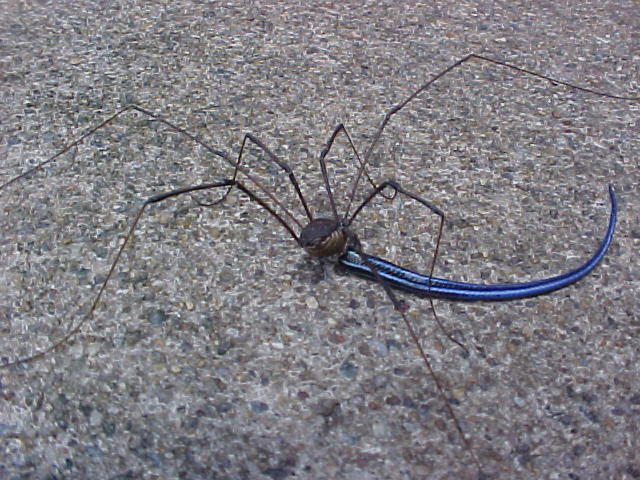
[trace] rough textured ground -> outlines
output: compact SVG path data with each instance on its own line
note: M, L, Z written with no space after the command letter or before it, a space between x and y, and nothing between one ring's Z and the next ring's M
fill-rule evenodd
M94 316L67 346L39 361L0 371L0 478L477 479L477 470L401 322L378 286L346 275L306 257L277 223L237 192L225 204L214 209L196 207L191 197L172 200L150 208ZM583 282L549 296L497 305L435 302L441 320L471 351L467 359L436 327L426 301L406 298L425 347L488 479L640 479L639 257L640 104L590 96L481 62L470 62L442 79L393 120L372 157L372 178L392 177L446 211L447 222L436 274L471 281L498 282L551 276L576 266L593 251L605 229L608 209L606 184L615 184L621 211L615 241L601 266ZM335 125L344 121L361 151L366 149L385 112L431 76L472 51L595 89L621 94L640 93L640 18L636 1L503 2L450 2L434 7L405 2L326 2L307 7L304 2L171 2L3 2L0 7L1 178L6 180L49 156L129 102L136 102L201 136L214 147L236 156L244 132L252 132L295 169L314 212L329 213L316 163L319 153ZM130 112L39 173L0 191L0 355L6 362L48 346L78 321L91 303L137 207L152 194L232 174L229 166L148 118ZM370 252L426 271L438 219L411 202L376 202L355 226ZM330 171L343 209L355 167L343 136L338 139ZM253 147L245 159L269 188L278 189L299 218L303 215L286 183Z

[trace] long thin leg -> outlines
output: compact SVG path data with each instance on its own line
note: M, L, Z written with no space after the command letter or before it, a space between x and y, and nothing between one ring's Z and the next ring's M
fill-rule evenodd
M358 207L348 221L347 225L350 226L362 209L367 205L386 188L392 188L396 193L400 193L412 199L425 206L440 217L438 232L434 252L429 270L429 286L432 278L439 249L445 221L445 216L444 212L427 201L403 188L396 182L388 179L373 190ZM462 348L467 356L469 351L464 345L452 337L443 326L436 311L432 298L428 297L431 311L438 326L448 339ZM397 310L402 306L394 300L396 295L390 296ZM387 282L382 282L386 290L391 290ZM376 279L381 278L376 270L375 275ZM366 262L368 266L372 262Z
M367 258L357 237L352 234L350 245L363 259L364 263L373 273L377 281L380 283L395 309L400 314L413 342L418 350L419 354L436 386L437 390L445 405L467 450L471 455L480 475L482 474L482 466L470 442L464 433L457 417L449 401L444 388L436 375L426 354L423 349L418 336L406 315L408 308L407 304L399 300L393 291L380 275L375 267ZM432 310L439 325L444 330L438 319L432 301L431 303ZM463 347L460 343L452 339L456 343Z
M444 212L429 202L403 188L396 182L392 180L388 180L383 182L373 190L355 210L353 214L348 220L347 225L351 225L352 223L363 208L367 205L387 187L392 188L395 192L400 193L424 205L434 213L440 217L440 221L439 230L436 242L434 257L430 265L429 276L432 276L434 271L436 258L439 248L445 220L445 216Z
M270 160L274 163L287 174L289 179L295 190L309 220L310 221L314 218L303 195L298 182L293 171L289 165L277 157L265 144L252 134L246 133L242 142L235 165L233 176L233 180L236 180L239 172L246 174L246 170L241 168L242 158L247 141L250 141L266 153ZM291 212L278 202L275 202L282 208L285 213L300 229L304 226L295 218ZM198 202L203 206L212 206L224 200L230 192L231 188L229 188L222 198L210 204L205 204ZM262 187L263 192L269 194Z
M362 257L365 264L373 273L376 280L380 283L395 309L400 313L412 340L418 350L419 354L436 386L439 393L467 449L470 453L480 473L482 472L482 467L451 406L445 391L434 371L428 358L422 347L418 336L406 315L408 308L407 304L399 300L389 285L381 276L373 264L367 258ZM395 181L387 180L374 189L356 209L346 224L350 226L362 209L367 205L386 188L391 188L396 192L406 196L420 203L440 217L440 221L433 258L431 264L429 278L432 277L442 235L445 218L444 212L427 201L403 188ZM437 324L441 330L450 340L458 345L468 354L467 348L450 335L443 326L436 312L433 300L429 298L430 307ZM361 244L356 235L349 230L350 236L349 246L353 248L360 255L364 254Z
M0 190L40 170L71 149L82 143L89 137L99 130L111 123L126 112L133 110L137 111L167 126L173 130L184 135L206 150L213 155L219 157L232 166L236 166L224 152L217 150L205 143L202 139L197 136L142 107L134 104L129 104L110 116L106 119L90 129L75 140L66 145L51 157L6 182L0 186Z
M345 135L351 148L355 155L360 167L358 171L363 173L370 184L375 189L376 185L371 178L351 137L346 128L343 124L338 124L334 129L320 155L319 160L324 183L330 202L330 203L335 220L341 218L338 213L336 204L330 183L326 163L326 158L332 147L338 134L341 132ZM345 220L349 214L348 208L342 216ZM355 194L357 188L357 182L351 191ZM356 181L360 181L361 175L360 173L356 177ZM351 200L347 203L351 205ZM386 198L390 199L394 197Z
M237 167L239 167L241 157L246 141L249 140L263 150L268 156L272 162L273 162L286 172L302 204L309 221L311 221L313 218L307 203L302 193L298 182L291 167L286 163L282 161L262 142L250 133L247 133L243 140L238 158L238 162ZM235 169L233 178L235 179L238 172L238 168Z
M238 172L242 173L265 195L300 226L300 224L289 211L262 183L239 164L240 158L237 162L232 161L226 153L213 148L199 137L156 114L138 105L131 104L124 107L83 134L75 140L66 145L51 157L6 182L0 186L0 191L14 183L42 169L62 155L78 145L97 131L106 126L128 111L137 111L150 118L161 123L188 138L211 154L220 158L234 169L233 177L235 181ZM290 168L283 163L276 159L276 163L293 175ZM300 192L294 177L293 182L307 211L308 209ZM262 147L270 156L275 157L267 148L258 141L257 145ZM227 197L228 192L222 196Z
M267 204L243 184L234 179L225 179L218 182L208 183L178 189L153 196L146 200L137 212L121 245L118 249L114 259L104 280L88 311L75 326L70 329L65 335L50 346L28 357L14 360L0 365L0 369L34 361L60 348L72 337L78 333L86 322L91 318L114 272L123 252L133 235L143 214L149 205L163 201L170 198L193 192L223 187L236 187L252 200L256 202L266 210L284 227L297 243L298 237L290 225Z
M521 73L533 76L551 83L565 86L569 88L591 94L616 100L631 101L640 101L640 97L623 96L610 94L579 86L560 80L526 69L480 55L474 54L469 54L431 77L432 78L422 85L412 93L404 100L389 110L385 115L373 138L373 139L363 157L363 163L354 183L353 189L349 198L350 203L354 198L359 179L367 165L371 157L371 155L391 118L417 97L425 91L435 82L453 70L470 60L478 60L488 62ZM351 203L348 204L347 211L351 208Z
M640 97L629 97L613 95L578 86L502 62L478 55L472 54L459 60L435 75L400 103L387 112L376 132L365 154L364 159L354 181L347 208L348 212L355 197L356 190L361 176L365 170L373 151L392 117L418 96L430 87L433 83L464 63L472 59L484 61L522 73L531 75L555 84L560 84L583 92L620 100L639 101ZM434 380L451 416L454 420L457 429L480 471L481 466L471 446L463 432L443 389L436 376L413 328L404 312L407 307L399 301L371 263L365 259L365 264L371 271L376 279L382 286L396 309L400 312L412 338L418 349L427 369ZM383 182L368 196L354 212L346 225L350 225L362 209L387 186L406 195L422 204L441 217L438 235L429 273L429 284L433 275L445 218L443 212L424 200L404 190L394 182ZM447 334L437 316L432 299L429 298L431 309L438 324L448 337L458 343ZM363 254L360 242L356 239L352 244L357 253Z
M343 124L339 124L334 130L320 156L320 163L326 190L330 200L334 218L339 219L337 209L332 191L326 166L326 157L340 131L344 133L369 181L373 185L374 189L355 211L347 223L347 227L351 224L360 211L376 196L380 195L387 199L392 200L397 193L401 193L423 204L441 217L435 251L430 270L430 277L432 276L443 230L445 217L442 211L425 200L405 190L396 182L389 180L384 182L378 186L371 180L352 140ZM405 305L400 302L387 284L382 279L375 268L367 260L366 262L378 280L384 287L396 310L403 311ZM452 337L444 328L437 315L433 301L429 298L431 309L437 323L443 332L450 340L458 345L468 354L466 347ZM395 192L390 197L386 197L383 193L388 186ZM352 243L361 249L360 243L356 236L351 234ZM345 220L348 215L348 209L344 215ZM409 329L413 332L412 327L408 325ZM414 332L413 337L417 338ZM419 344L418 348L422 350Z
M127 111L134 109L135 105L129 105L124 107L97 125L90 129L74 141L66 145L59 151L49 158L24 172L0 185L0 191L23 178L28 176L40 170L50 163L55 161L59 157L65 153L83 142L86 138L115 120L117 118Z
M358 184L361 176L366 173L366 168L372 153L380 138L385 128L393 116L427 89L435 82L453 70L472 59L484 61L522 73L536 77L549 82L587 93L618 100L633 101L640 101L640 97L622 96L610 94L579 86L500 61L476 54L469 54L438 73L412 93L404 100L389 110L378 128L369 147L366 151L359 170L354 181L347 208L348 212L354 199ZM395 182L388 181L381 184L373 190L354 212L346 225L350 225L362 208L368 204L374 197L378 195L388 186L401 193L421 203L441 217L438 236L433 257L429 271L429 279L433 276L438 251L444 223L444 213L425 200L404 190ZM437 318L432 298L428 298L436 320Z
M442 211L425 200L403 189L400 185L393 181L385 181L377 187L366 171L366 164L362 161L355 145L343 124L339 124L332 133L325 147L322 151L319 159L324 183L335 219L339 220L340 218L332 191L326 166L326 157L339 133L343 131L360 165L348 206L343 217L349 234L349 245L362 255L365 263L374 274L377 281L381 284L396 310L400 313L414 343L448 410L449 414L453 420L466 448L470 452L479 472L483 471L481 465L469 441L465 435L442 386L433 369L414 329L406 315L407 305L399 300L386 282L382 278L373 264L365 257L359 239L348 228L358 214L375 196L380 195L388 199L394 199L397 193L401 193L421 203L426 206L441 218L434 256L432 260L430 272L432 276L442 234L445 217ZM372 192L360 205L348 221L346 220L362 171L366 174L367 178L374 188ZM437 315L432 299L429 299L431 309L437 323L446 336L468 353L467 349L461 343L454 339L446 332ZM394 192L390 197L384 196L383 192L387 187L392 188Z

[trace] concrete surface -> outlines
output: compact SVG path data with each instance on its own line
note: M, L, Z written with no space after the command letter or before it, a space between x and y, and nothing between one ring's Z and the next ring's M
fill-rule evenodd
M332 266L307 258L282 227L236 191L223 206L209 210L184 197L153 206L144 217L95 314L66 346L38 361L0 371L0 478L368 479L471 479L480 476L402 323L379 286L336 272ZM440 320L470 351L468 358L437 329L426 300L405 297L428 354L487 479L640 479L639 257L640 103L618 101L573 91L487 64L472 61L443 78L393 120L372 157L371 175L378 181L391 176L447 212L447 222L435 273L467 281L502 282L552 276L574 267L591 254L605 230L608 212L606 184L614 184L619 197L619 224L611 251L593 274L575 286L545 297L500 304L435 303ZM335 125L344 121L359 149L365 151L385 112L431 76L472 51L580 85L617 94L640 94L640 19L637 2L450 2L432 6L410 2L191 2L2 2L0 178L6 180L48 157L129 102L136 102L201 136L215 148L237 155L243 132L252 132L294 168L314 212L329 214L317 165L317 157ZM44 349L82 318L112 262L116 248L141 202L155 193L231 175L231 168L182 137L140 115L128 113L44 170L1 191L0 354L4 362ZM369 252L426 271L438 219L409 201L378 201L354 225ZM303 213L287 185L254 147L248 149L246 163L302 219ZM332 152L331 175L342 210L355 166L343 137Z

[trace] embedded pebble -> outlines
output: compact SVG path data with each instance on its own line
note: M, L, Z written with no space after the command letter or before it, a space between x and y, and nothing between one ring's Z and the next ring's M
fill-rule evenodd
M378 356L383 358L388 356L389 350L386 344L380 341L375 339L370 339L367 343L372 352L373 352Z
M157 309L152 311L148 314L148 321L153 325L162 325L168 318L167 313L160 309Z
M314 310L318 309L319 304L316 298L312 296L305 298L306 307L307 306L310 310Z
M341 365L339 370L341 374L350 379L355 379L358 373L359 367L355 365L349 361L346 361Z
M95 409L94 408L89 416L89 424L94 427L100 425L102 422L103 417L101 413L97 410Z
M270 409L269 408L268 404L265 403L261 401L251 401L250 403L250 407L252 411L252 412L260 414L265 412Z

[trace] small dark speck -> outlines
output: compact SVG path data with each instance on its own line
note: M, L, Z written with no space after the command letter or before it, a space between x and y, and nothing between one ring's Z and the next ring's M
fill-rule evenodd
M325 417L329 417L334 416L338 414L340 410L340 403L332 399L329 398L325 399L321 399L314 408L314 411L318 414Z
M625 470L633 479L640 479L640 468L636 465L632 464L628 464Z
M398 397L394 395L391 395L385 398L385 403L390 406L396 406L401 404L401 399Z
M419 406L417 410L418 414L421 418L427 418L431 409L431 406L427 404L423 404Z
M390 350L393 348L394 348L399 351L403 350L402 349L401 344L395 340L393 339L389 339L386 341L386 345L389 350Z
M360 439L360 437L353 435L348 434L344 434L343 437L344 442L349 445L356 445Z
M250 404L251 411L258 414L263 413L269 409L269 407L266 403L259 401L251 401Z
M232 410L232 408L233 408L231 404L227 402L223 402L214 406L216 410L219 414L223 414L228 412Z
M402 405L403 407L412 409L416 407L415 403L414 402L411 398L407 397L404 397L402 400Z
M115 423L111 422L106 422L102 424L102 428L104 432L107 437L112 437L115 432L116 428Z
M623 416L627 413L624 408L623 408L619 406L615 406L617 407L613 407L611 411L612 415L619 416Z
M526 465L531 463L532 459L532 456L528 452L518 456L519 463L522 465Z
M375 304L375 300L371 297L367 297L365 303L367 307L372 309L375 308L376 302Z
M143 332L139 329L135 329L133 330L129 329L125 331L123 342L126 346L131 347L136 345L143 337Z
M573 419L572 415L566 414L562 414L557 416L557 420L563 425L565 426L569 426L573 423Z
M580 411L584 414L587 419L594 423L600 423L600 421L598 415L591 409L589 409L585 407L579 407Z
M631 396L630 401L631 404L636 405L640 405L640 393L635 393L635 394Z
M345 361L340 367L339 370L342 375L350 379L355 379L358 373L358 367L349 361Z
M572 452L575 457L579 457L582 456L586 449L584 446L585 445L577 445L573 447Z
M82 413L88 418L93 410L93 409L91 406L87 405L80 405L79 408Z
M97 247L93 249L94 254L99 258L106 258L110 252L109 251L106 247Z
M85 446L84 451L89 457L94 458L102 457L103 453L102 451L99 447L94 445L89 445L91 446Z
M281 480L287 478L291 473L289 469L283 468L269 468L261 472L265 475L274 479L275 480Z
M147 316L148 320L152 325L157 325L155 326L162 325L168 318L167 313L160 309L157 309L152 311L148 312Z
M513 322L514 321L510 318L502 320L500 320L498 322L499 326L502 328L508 328L512 326Z
M217 347L217 351L216 349L218 355L223 355L227 353L233 346L233 342L231 341L224 341Z

